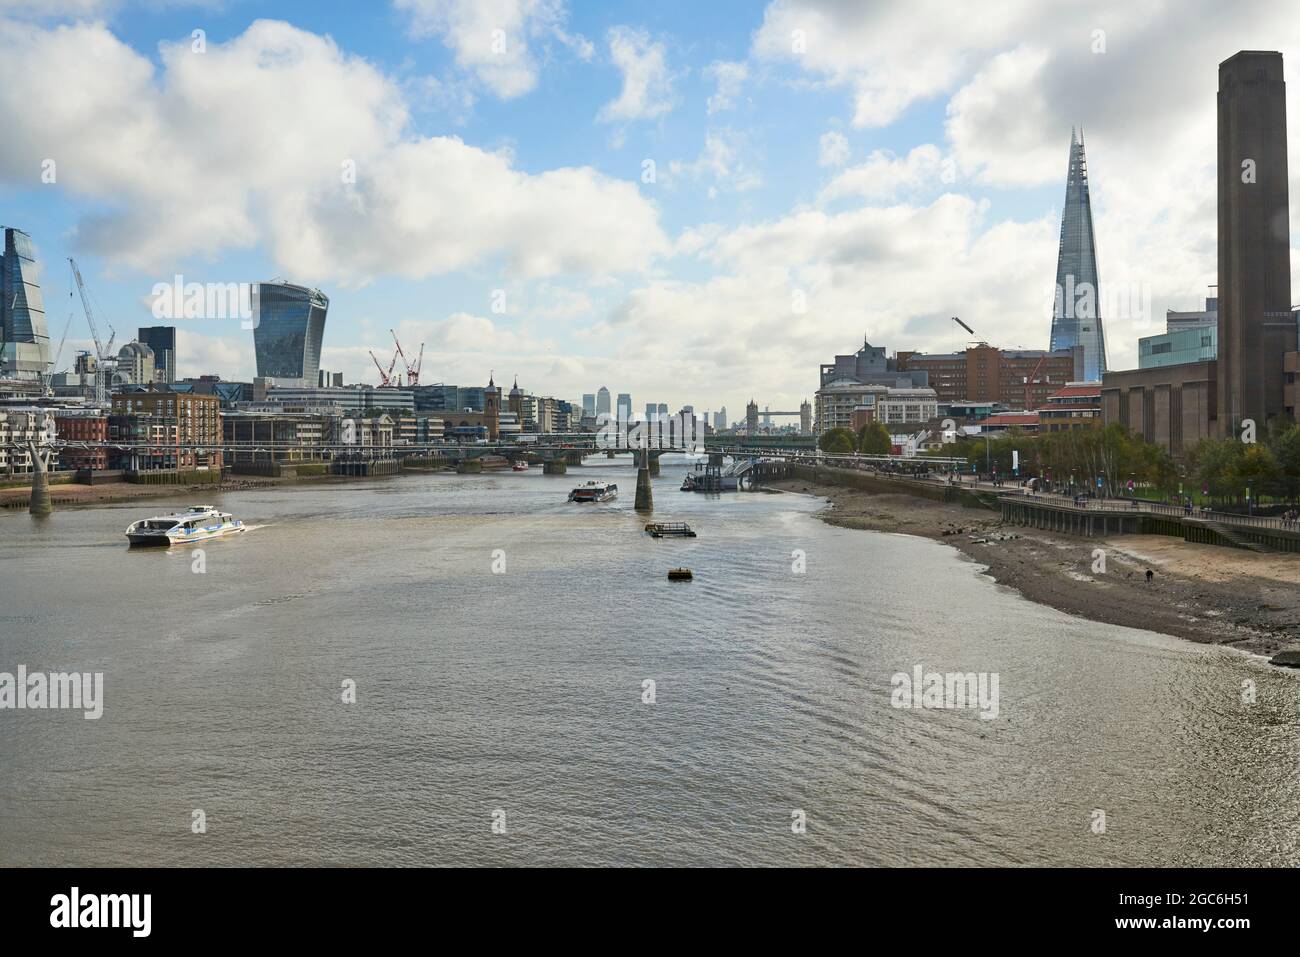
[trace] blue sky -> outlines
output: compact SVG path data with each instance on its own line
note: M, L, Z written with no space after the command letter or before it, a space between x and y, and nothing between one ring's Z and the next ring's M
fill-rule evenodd
M1283 49L1296 37L1279 4L1247 1L1230 15L1197 0L1176 12L1157 2L1064 4L1051 16L1037 4L1011 0L980 12L931 3L853 5L831 0L643 4L513 0L398 0L394 3L132 3L125 0L0 0L0 110L12 135L0 146L0 221L30 231L42 256L48 320L55 341L73 316L61 366L87 341L84 318L71 300L66 257L74 255L120 343L147 323L152 286L172 278L222 283L280 277L321 287L332 298L322 365L373 383L370 348L388 364L394 327L410 352L425 342L424 380L482 384L491 370L538 393L573 399L603 384L634 399L741 413L746 399L790 409L816 389L817 364L868 339L893 349L960 349L965 339L947 317L961 314L985 340L1009 347L1047 347L1057 226L1072 123L1087 128L1102 277L1127 284L1147 308L1105 316L1112 368L1135 364L1136 336L1161 331L1164 307L1194 308L1214 278L1213 96L1217 63L1242 47ZM251 334L218 319L180 322L182 374L253 375ZM57 182L39 181L43 160L57 161ZM352 161L356 184L340 184L337 169Z

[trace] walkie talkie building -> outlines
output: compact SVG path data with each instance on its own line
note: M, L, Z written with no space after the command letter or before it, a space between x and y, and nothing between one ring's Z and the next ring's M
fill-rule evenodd
M1083 347L1084 380L1099 381L1107 368L1101 310L1101 300L1090 199L1086 157L1082 134L1072 130L1065 203L1062 213L1054 309L1049 348L1053 351Z
M321 347L329 302L328 298L318 290L281 282L263 282L256 287L256 322L254 333L257 374L285 385L316 386L319 372Z

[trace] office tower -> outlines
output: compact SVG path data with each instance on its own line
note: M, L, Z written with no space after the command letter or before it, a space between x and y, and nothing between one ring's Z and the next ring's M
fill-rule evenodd
M596 414L596 394L584 394L582 400L583 417L594 417Z
M658 408L658 415L661 420L666 419L668 415L668 405L665 403L659 403Z
M1291 312L1285 88L1281 53L1243 50L1219 65L1218 106L1218 308L1217 411L1220 435L1240 435L1242 419L1252 419L1261 432L1267 420L1283 411L1283 353L1297 349L1295 317Z
M1079 346L1083 347L1083 379L1098 382L1106 369L1105 347L1100 306L1100 292L1085 150L1082 134L1072 131L1065 204L1062 212L1054 309L1049 347L1051 351L1066 350Z
M317 382L320 360L320 353L329 301L321 291L281 282L260 283L255 286L254 319L254 340L258 377L274 379L277 384L310 386Z
M156 326L155 327L139 327L137 340L152 349L155 367L154 381L169 383L176 381L176 327Z
M645 408L645 419L648 423L656 420L658 416L658 407L656 403L646 403Z
M605 387L601 386L598 391L596 401L596 415L609 415L611 412L610 391Z
M3 333L3 351L0 355L0 377L19 379L36 380L49 372L52 359L41 292L38 284L34 250L29 235L17 228L6 228L4 232L4 253L0 263L0 317Z
M617 396L617 416L620 421L630 421L632 410L632 403L630 394L622 393Z
M725 406L722 406L719 413L719 416L721 420L721 428L726 429L728 426L727 411Z

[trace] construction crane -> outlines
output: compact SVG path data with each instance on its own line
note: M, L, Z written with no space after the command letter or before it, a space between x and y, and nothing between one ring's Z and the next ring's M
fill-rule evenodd
M423 343L421 343L419 355L415 363L411 364L407 359L394 330L390 329L390 333L393 337L397 350L395 358L399 355L406 370L406 385L411 386L418 385L420 367L422 363Z
M371 349L369 353L379 372L380 376L380 387L391 387L397 384L393 379L392 374L396 363L397 355L395 355L386 372Z
M95 399L98 406L102 408L108 405L108 384L107 379L108 367L111 362L111 352L115 339L115 330L108 324L110 335L107 346L103 345L98 329L88 291L75 260L68 258L96 349L97 359L95 374Z
M1032 412L1032 388L1035 383L1035 378L1047 357L1045 353L1038 361L1029 375L1025 380L1025 412Z

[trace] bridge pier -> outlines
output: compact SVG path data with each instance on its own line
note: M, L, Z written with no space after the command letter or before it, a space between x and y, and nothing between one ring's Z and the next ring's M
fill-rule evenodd
M552 475L567 474L567 461L564 459L548 459L543 462L543 474Z
M648 468L650 476L657 476L661 474L659 456L653 455L648 458Z
M651 483L651 477L648 450L642 450L637 476L634 507L636 511L648 512L653 511L653 501Z
M34 516L44 517L50 515L53 510L52 501L50 495L46 459L43 452L39 451L35 443L29 443L29 452L33 471L32 476L32 486L29 504L29 513Z

